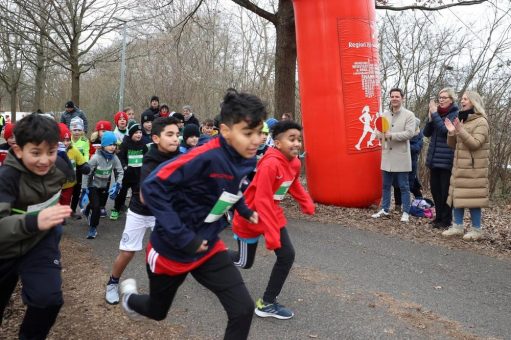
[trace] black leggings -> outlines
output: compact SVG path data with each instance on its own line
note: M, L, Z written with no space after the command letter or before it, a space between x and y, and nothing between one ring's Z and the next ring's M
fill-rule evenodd
M75 172L76 178L76 183L73 188L72 198L71 203L71 208L74 213L78 205L81 193L82 181L82 174L78 167Z
M97 227L100 219L101 207L105 207L104 206L108 197L108 188L101 188L89 187L89 204L86 208L86 214L88 217L89 226L93 227Z
M218 297L228 316L228 322L225 332L224 339L246 339L248 336L255 306L253 301L242 279L241 275L228 256L225 250L214 255L207 261L197 268L191 271L191 275L202 285L211 291ZM131 294L127 305L138 313L155 320L161 320L165 319L178 289L185 279L187 274L175 276L153 274L147 265L150 288L150 295Z
M124 204L127 196L128 190L130 187L132 190L132 197L135 195L139 195L139 183L127 182L126 183L122 183L122 186L116 198L115 199L114 209L118 211L119 211Z
M274 303L277 297L280 293L295 259L295 251L286 228L284 226L280 231L281 248L275 250L275 252L277 259L273 267L267 287L263 296L263 300L268 303ZM249 244L245 242L238 240L238 252L230 251L229 253L234 264L239 267L246 269L250 268L254 263L257 247L257 243Z

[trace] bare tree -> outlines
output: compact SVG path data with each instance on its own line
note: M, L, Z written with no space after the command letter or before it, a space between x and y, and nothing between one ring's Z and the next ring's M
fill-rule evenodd
M34 35L33 43L55 55L53 61L71 73L71 98L78 106L80 99L80 76L90 70L98 61L108 59L117 52L109 50L108 54L95 53L91 55L98 43L104 36L121 27L122 21L116 20L124 16L132 2L119 0L106 2L97 0L65 0L61 1L53 0L47 2L43 1L32 1L12 0L22 10L18 20L27 19L36 27L38 34ZM44 42L39 38L44 37Z
M4 85L6 90L9 94L10 98L10 103L11 119L16 122L16 114L19 104L18 93L25 65L25 59L23 53L24 44L21 36L17 33L21 26L11 24L12 20L10 16L15 15L11 12L5 12L0 17L0 80ZM8 1L2 1L1 5L12 8L12 4Z

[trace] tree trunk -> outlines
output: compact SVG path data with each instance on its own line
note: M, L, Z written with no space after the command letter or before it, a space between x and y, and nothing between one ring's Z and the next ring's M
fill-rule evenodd
M35 79L35 89L34 94L33 105L32 109L34 112L39 109L44 112L45 111L43 106L44 98L44 88L46 80L46 73L44 56L43 56L38 53L37 57Z
M295 100L296 78L296 59L297 55L296 48L295 28L294 15L292 0L281 0L279 3L279 8L277 13L278 23L276 26L276 43L275 66L275 110L274 115L279 118L282 113L289 112L295 114Z
M72 80L71 89L71 99L77 107L79 107L80 93L80 74L79 65L78 61L71 63L71 70L72 68L71 76Z
M44 89L46 81L46 65L44 45L44 38L41 33L38 46L36 46L37 52L36 58L35 75L35 89L34 94L33 105L32 109L34 113L36 111L39 109L44 112Z
M16 116L18 100L17 95L18 97L18 85L16 84L11 87L11 91L9 91L10 97L10 102L11 118L11 122L14 123L16 122Z

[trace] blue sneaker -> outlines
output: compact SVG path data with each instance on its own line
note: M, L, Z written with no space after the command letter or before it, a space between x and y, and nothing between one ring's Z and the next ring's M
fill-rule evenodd
M87 235L87 239L95 239L97 235L97 231L96 227L90 227Z
M283 319L283 320L292 318L295 315L292 311L276 302L270 304L265 302L261 299L257 299L256 305L255 314L260 317L273 317L279 319Z

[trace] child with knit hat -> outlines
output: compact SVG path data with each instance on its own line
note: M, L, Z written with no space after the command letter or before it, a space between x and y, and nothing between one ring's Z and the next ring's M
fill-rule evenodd
M79 117L72 118L70 123L71 137L71 143L82 155L87 162L89 159L90 141L84 136L84 125L83 120ZM76 179L77 183L74 187L73 192L71 203L72 217L80 220L81 216L75 212L79 202L82 174L78 167L76 170Z
M112 126L111 122L105 120L101 120L96 123L95 127L95 131L91 134L90 141L90 157L92 157L96 151L97 150L101 147L101 138L104 132L107 131L112 131Z
M120 111L115 114L114 119L114 120L116 127L114 131L114 133L117 139L117 143L120 145L127 134L127 126L129 118L127 114L122 111Z
M97 227L99 223L101 203L107 195L112 199L115 199L121 188L124 172L121 162L115 153L117 146L117 138L113 132L108 131L103 134L101 141L101 147L90 160L89 163L91 170L90 175L83 175L81 201L89 201L88 205L83 211L84 215L88 217L89 228L87 236L87 239L94 239L97 235ZM112 173L114 171L115 182L109 190L109 184Z
M11 147L12 146L16 144L15 138L13 132L15 124L8 123L4 126L3 133L3 137L6 141L6 142L0 145L0 167L7 155L8 151Z
M59 123L60 136L59 141L63 145L67 155L75 173L76 173L78 168L82 174L90 174L90 168L87 162L84 157L77 148L72 145L71 140L71 133L69 129L65 123ZM75 180L73 181L69 181L64 184L62 188L61 195L59 200L59 204L64 205L70 205L72 198L74 186L76 185L77 181Z
M193 124L189 124L184 127L183 132L183 140L182 140L180 148L180 152L184 154L185 153L189 152L192 148L196 147L198 143L200 135L200 130L198 125Z
M142 140L146 145L152 143L151 130L152 132L152 124L154 119L153 115L147 113L143 113L141 117L142 133Z
M142 131L140 125L134 121L130 121L127 129L128 135L124 139L120 146L120 150L117 155L123 167L124 173L121 189L115 200L114 210L112 209L110 217L111 220L117 220L120 214L122 206L124 205L127 195L128 189L131 189L133 193L139 193L140 175L140 171L142 164L143 156L148 150L146 145L142 140Z

